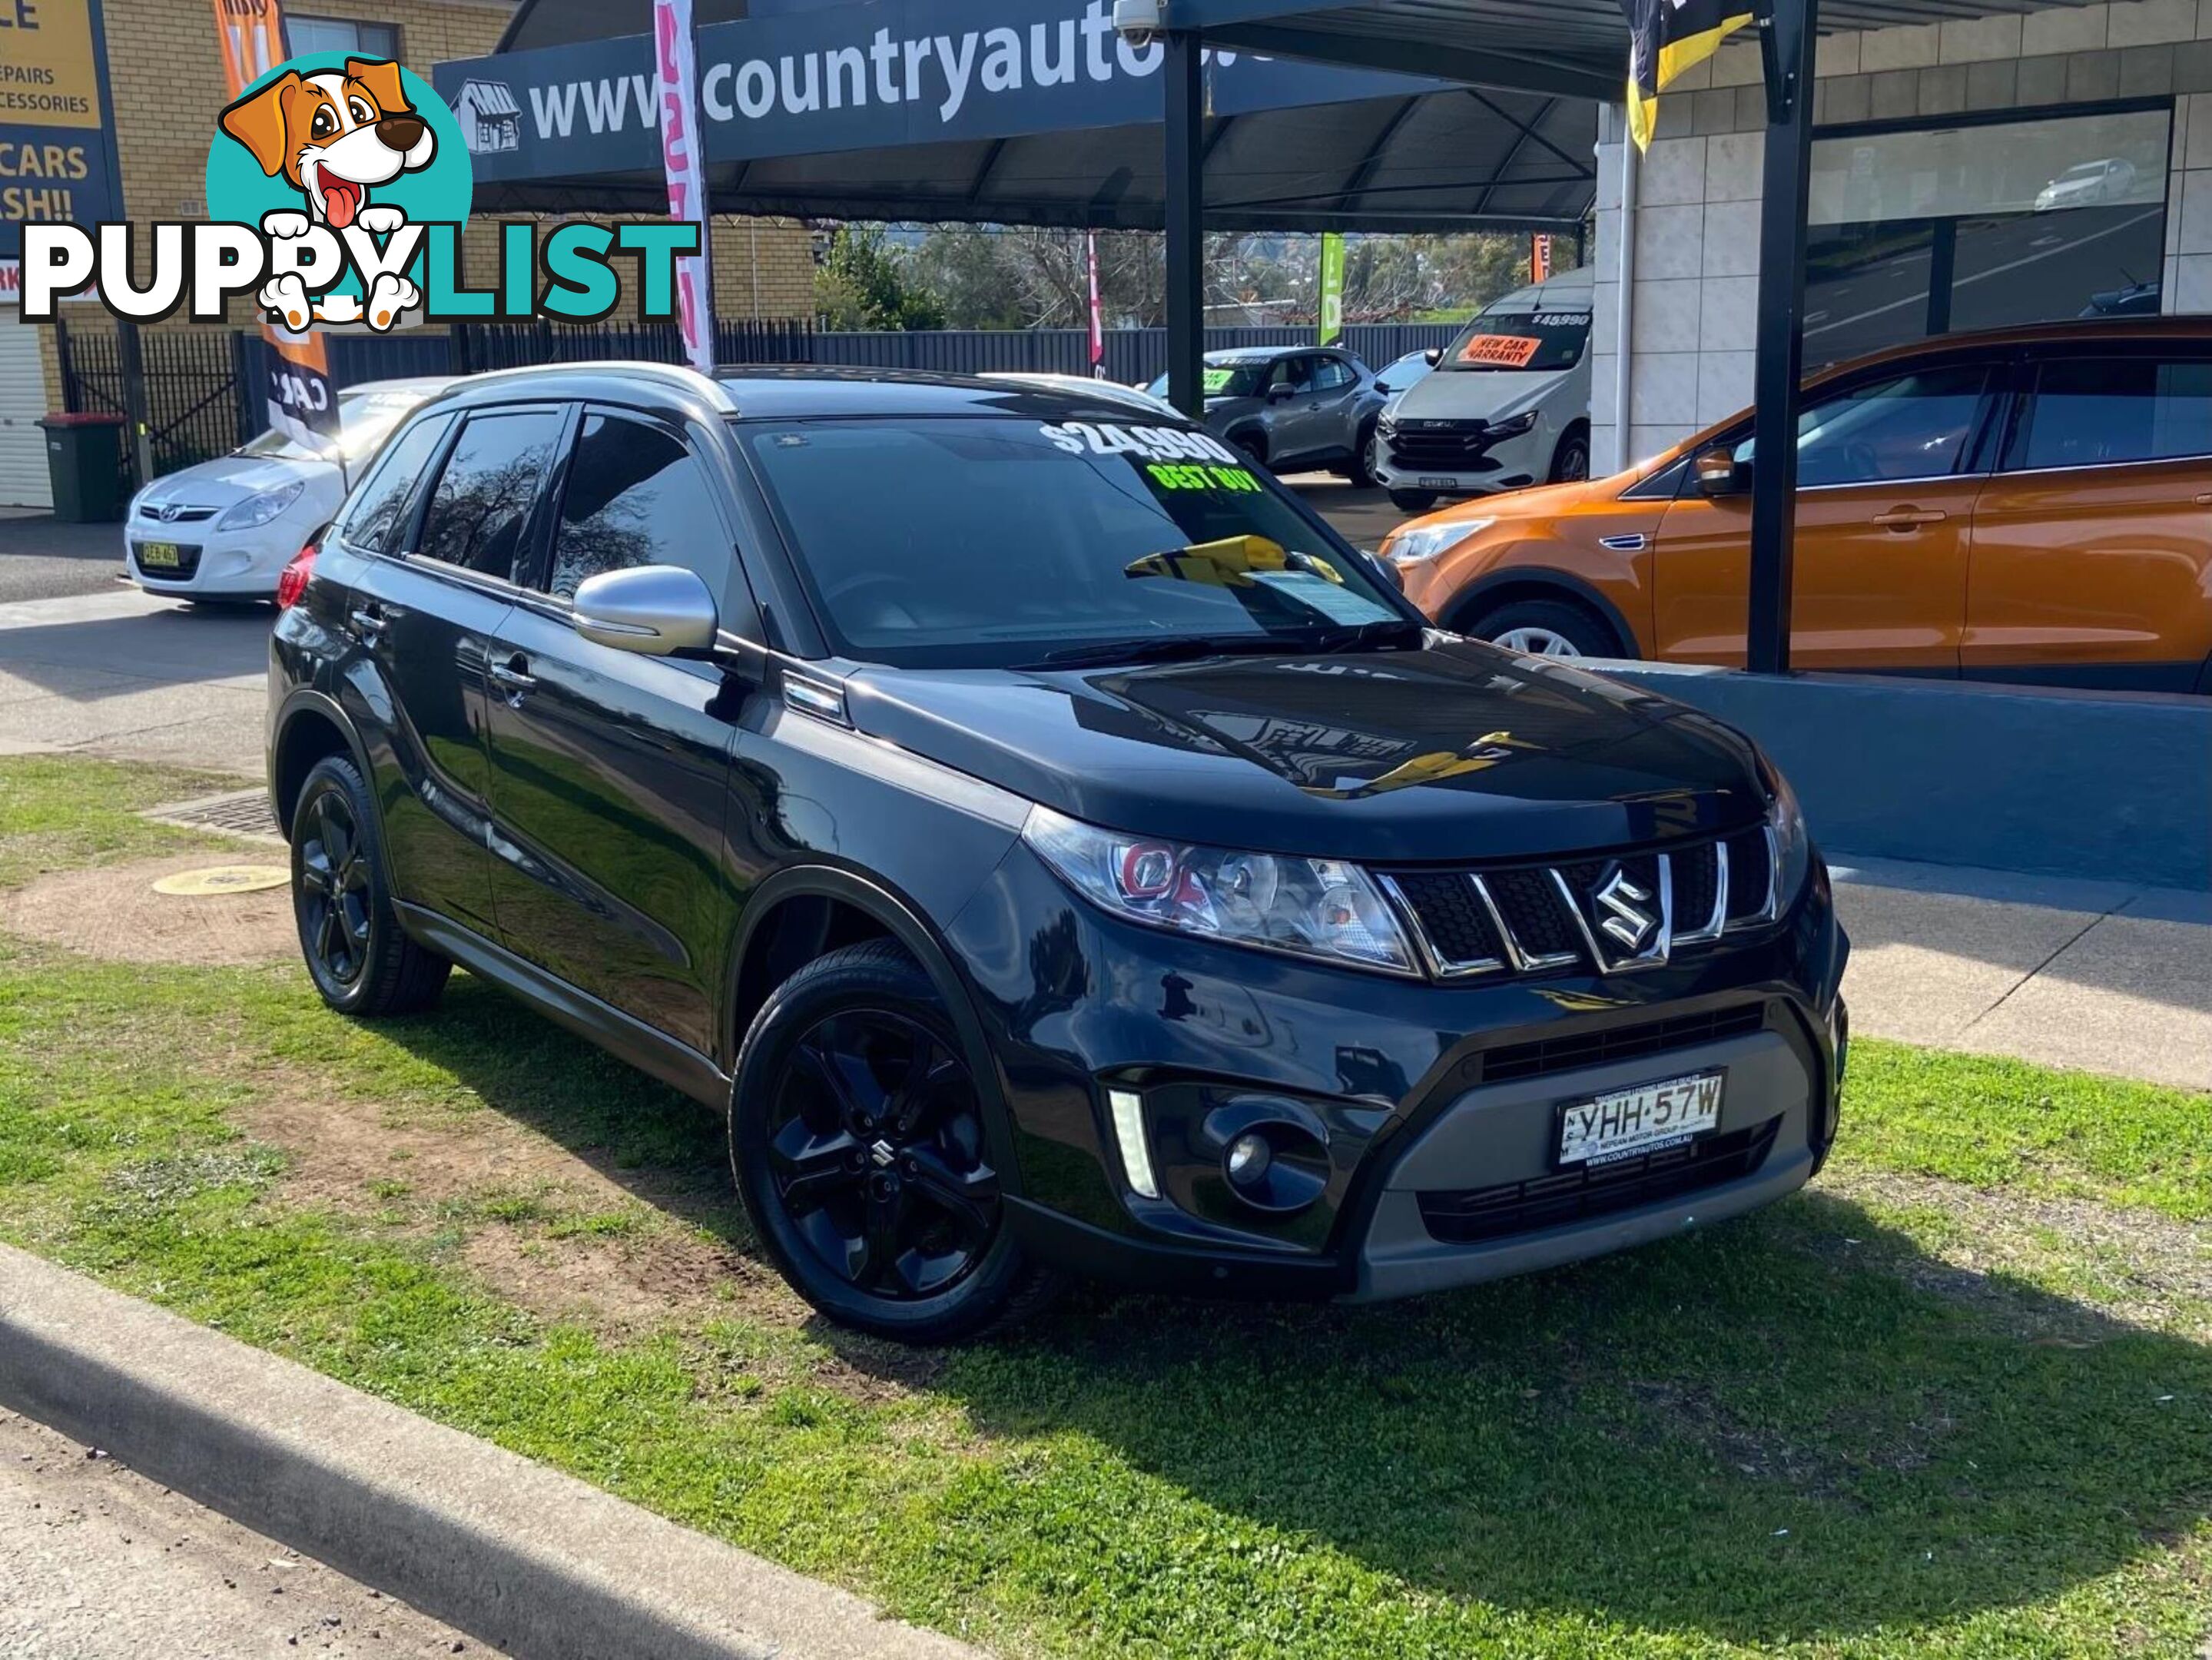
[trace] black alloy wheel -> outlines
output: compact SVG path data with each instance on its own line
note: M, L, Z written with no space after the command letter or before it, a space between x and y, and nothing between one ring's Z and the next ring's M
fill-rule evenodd
M347 757L330 756L317 763L300 787L290 828L292 889L296 926L307 967L325 1003L345 1014L372 1017L409 1012L434 1006L451 972L452 962L407 938L391 904L372 801L361 774Z
M793 1287L828 1316L860 1329L910 1342L955 1341L1031 1313L1048 1301L1059 1280L1030 1265L1009 1229L986 1122L988 1107L943 1002L922 967L896 942L883 938L840 948L805 965L775 991L750 1024L738 1061L730 1113L730 1152L738 1192L763 1250Z
M367 968L371 936L369 880L362 835L344 792L333 789L316 793L302 816L303 836L295 843L296 902L301 940L318 979L342 988L356 987Z
M974 1273L997 1235L1000 1217L998 1177L984 1158L982 1126L973 1080L964 1063L922 1025L891 1010L863 1008L828 1015L799 1037L770 1111L769 1158L777 1195L806 1246L828 1270L870 1296L908 1302L948 1292Z

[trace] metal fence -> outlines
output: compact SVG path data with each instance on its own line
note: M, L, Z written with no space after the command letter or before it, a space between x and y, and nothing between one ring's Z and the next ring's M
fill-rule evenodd
M331 334L325 337L332 379L341 387L374 380L470 373L549 362L628 358L675 362L684 356L675 324L557 325L541 323L465 325L391 335ZM1006 371L1088 373L1088 337L1084 330L830 331L797 322L735 319L716 325L717 361L725 363L795 362L890 368L957 374ZM252 332L209 330L142 330L155 471L162 474L228 451L266 425L260 396L265 344ZM115 331L77 325L58 331L66 407L123 413L121 355ZM1352 325L1340 343L1377 369L1407 352L1445 345L1461 325L1454 324ZM1104 369L1113 380L1142 383L1166 371L1165 329L1106 331ZM1209 328L1207 349L1308 344L1315 337L1310 326Z
M151 451L155 473L167 473L229 452L267 424L247 400L249 380L247 354L258 340L233 331L142 331L140 336ZM57 325L65 409L125 416L122 347L115 330ZM125 470L136 471L129 445L125 445Z

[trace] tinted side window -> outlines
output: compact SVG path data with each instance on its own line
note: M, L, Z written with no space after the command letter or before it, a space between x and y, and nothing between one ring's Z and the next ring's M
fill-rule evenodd
M572 599L580 583L594 575L642 565L668 563L696 570L719 593L729 563L728 534L713 502L708 478L684 444L667 431L636 421L593 413L586 416L569 468L556 532L550 587L555 595Z
M1836 485L1947 476L1955 471L1977 422L1988 373L1981 367L1951 367L1909 373L1825 396L1800 412L1797 478L1801 486ZM1737 446L1738 460L1749 460L1753 447L1748 438Z
M1319 389L1327 390L1338 389L1351 384L1358 378L1350 366L1336 357L1324 357L1319 360L1319 368L1316 378L1316 385Z
M339 538L350 546L375 552L398 551L392 539L403 529L406 510L413 496L414 488L428 469L452 423L449 413L424 417L387 445L370 475L355 492L344 514Z
M552 410L535 410L471 416L447 461L431 498L417 550L422 557L511 581L522 532L536 491L560 435L563 417Z
M2016 469L2063 467L2212 455L2212 362L2147 359L2065 359L2041 365L2008 465Z

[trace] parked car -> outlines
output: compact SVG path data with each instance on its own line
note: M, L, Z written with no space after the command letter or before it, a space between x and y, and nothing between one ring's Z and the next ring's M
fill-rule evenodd
M455 962L726 1116L733 1177L763 1252L805 1297L836 1320L903 1340L945 1341L1032 1308L1067 1271L1146 1286L1283 1298L1392 1298L1574 1260L1745 1213L1802 1185L1831 1146L1846 1029L1829 884L1789 788L1746 738L1662 698L1428 630L1382 569L1212 433L1089 395L879 372L598 365L477 376L417 410L287 581L270 652L269 774L307 970L331 1007L370 1017L429 1005Z
M1808 383L1799 437L1792 660L1798 667L2212 692L2212 328L2200 317L2060 323L1926 340L1834 368ZM1745 654L1753 417L1747 410L1626 473L1448 509L1401 527L1382 544L1417 605L1449 628L1520 649L1559 656L1624 655L1737 666Z
M350 479L409 410L452 383L450 376L363 382L338 393L340 429L333 443L317 449L272 429L228 455L156 478L133 497L125 515L125 561L128 578L149 592L198 599L265 600L273 597L281 572L310 535L330 520L345 495Z
M1402 511L1422 513L1446 495L1480 495L1587 477L1589 458L1589 368L1588 348L1594 284L1592 268L1582 267L1502 297L1480 311L1440 357L1436 370L1395 398L1378 424L1370 471Z
M1204 361L1205 425L1243 453L1276 472L1327 470L1339 472L1363 489L1373 483L1367 464L1375 423L1385 399L1371 372L1353 353L1334 347L1245 347L1207 352ZM1146 389L1158 399L1167 396L1167 376L1162 375Z
M1376 387L1389 397L1407 390L1430 374L1441 360L1442 350L1434 347L1404 354L1377 372L1376 377Z

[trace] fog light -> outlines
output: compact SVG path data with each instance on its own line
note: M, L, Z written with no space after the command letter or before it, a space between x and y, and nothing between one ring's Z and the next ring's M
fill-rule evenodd
M1132 1091L1110 1089L1107 1092L1112 1127L1129 1188L1144 1198L1157 1199L1161 1195L1148 1152L1140 1096Z
M1270 1144L1261 1134L1249 1131L1235 1138L1227 1149L1224 1165L1230 1180L1239 1188L1254 1187L1264 1179L1273 1158Z

